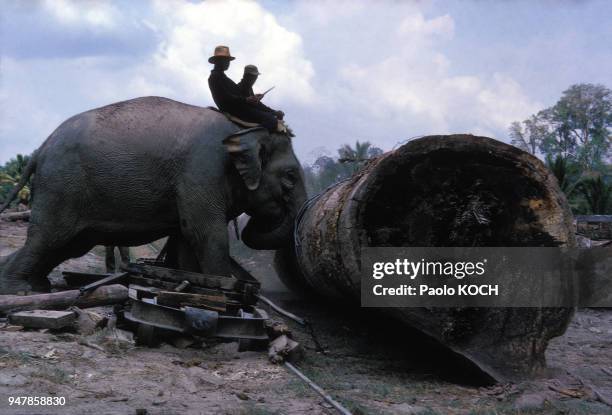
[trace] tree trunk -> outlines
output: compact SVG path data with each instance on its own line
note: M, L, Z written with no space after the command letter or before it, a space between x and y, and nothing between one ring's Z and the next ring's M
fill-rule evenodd
M277 252L276 264L279 275L290 287L304 287L331 299L348 299L359 305L361 290L360 252L363 247L386 246L406 247L497 246L575 246L571 213L556 180L539 159L517 148L489 138L467 135L425 136L373 160L352 178L329 189L309 205L298 222L296 230L297 254L293 260ZM513 379L536 371L545 365L544 353L550 338L563 334L573 314L572 308L385 308L372 310L383 315L390 315L402 323L416 328L467 359L496 380ZM473 215L462 215L467 211L479 212Z

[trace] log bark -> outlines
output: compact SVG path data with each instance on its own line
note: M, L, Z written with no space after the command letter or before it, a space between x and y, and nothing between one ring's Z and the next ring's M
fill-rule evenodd
M100 287L90 293L79 296L80 290L72 290L46 294L40 294L24 296L6 295L0 296L0 313L5 313L9 311L15 311L41 309L54 309L59 310L67 308L71 306L77 306L83 308L114 304L118 304L127 301L128 297L128 289L124 286L117 284Z
M412 141L371 161L355 176L327 190L306 207L296 226L296 247L277 252L275 263L280 278L301 293L305 289L333 300L349 300L358 305L361 293L361 248L380 246L396 247L505 246L575 246L571 212L557 181L539 159L512 146L489 138L467 135L428 136ZM467 359L492 378L500 381L517 378L537 371L545 365L544 353L550 338L563 334L573 314L572 308L386 308L373 311L396 319L403 324L416 328Z
M21 220L28 221L30 217L31 212L32 211L28 210L27 211L17 212L11 212L0 215L0 219L8 221L16 221Z

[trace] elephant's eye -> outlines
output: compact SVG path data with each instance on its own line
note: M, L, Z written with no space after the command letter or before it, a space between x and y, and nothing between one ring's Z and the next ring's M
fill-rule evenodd
M297 180L297 174L292 170L286 170L284 173L283 177L281 178L281 182L282 186L288 189L292 189L294 187Z

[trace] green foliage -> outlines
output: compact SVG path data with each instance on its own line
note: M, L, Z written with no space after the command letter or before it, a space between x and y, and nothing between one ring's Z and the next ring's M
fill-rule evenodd
M612 91L602 85L584 84L577 84L569 87L555 105L541 111L522 122L515 122L510 125L509 133L512 144L533 154L544 154L548 166L555 175L561 188L565 193L574 213L586 214L609 213L611 209L609 199L610 181L612 170L610 164L612 157Z
M569 197L574 191L581 178L581 170L578 164L559 155L558 155L553 159L549 154L546 158L546 163L548 167L556 177L562 191Z
M30 160L31 156L19 154L14 158L13 158L0 167L0 201L4 201L12 189L20 180ZM25 187L18 193L18 199L15 203L21 202L27 204L30 198L30 182L29 180Z
M585 179L580 182L578 188L584 199L588 207L588 213L595 214L608 214L612 212L612 184L606 183L601 175L594 178Z
M306 188L309 195L314 195L321 192L333 184L348 178L360 170L369 159L381 155L383 152L380 148L374 147L368 141L361 143L357 141L354 148L347 144L342 145L337 151L338 155L337 159L327 156L321 156L311 165L303 165Z

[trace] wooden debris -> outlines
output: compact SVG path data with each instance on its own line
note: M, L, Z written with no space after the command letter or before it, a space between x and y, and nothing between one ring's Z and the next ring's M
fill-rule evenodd
M209 288L234 289L237 283L236 279L223 276L212 275L192 272L142 264L132 263L122 266L122 270L132 273L142 275L176 283L180 283L186 280L191 284Z
M556 392L569 397L576 398L581 398L585 395L582 391L574 389L565 388L561 388L554 385L548 385L549 389Z
M67 308L71 306L78 306L83 308L122 303L128 300L128 289L122 285L114 284L100 287L90 293L82 295L79 290L72 290L46 294L41 294L25 296L7 295L0 295L0 312L29 310L44 309L58 309Z
M5 213L1 215L0 216L1 220L12 221L20 221L18 220L28 221L30 217L31 212L32 211L28 210L27 211L15 212Z
M75 322L77 332L82 335L88 335L92 334L99 328L103 327L108 319L99 314L92 311L86 310L82 310L77 307L72 307L71 310L74 311L77 317Z
M174 291L179 292L181 292L188 288L190 284L190 282L186 280L184 280L176 287Z
M70 311L42 310L31 310L27 311L23 311L11 314L10 319L11 323L19 325L28 328L57 329L71 325L74 321L76 317L75 313Z
M282 335L286 335L291 338L291 331L287 325L283 322L279 321L268 320L266 323L266 327L268 335L270 339L275 339Z
M291 339L287 335L282 335L270 342L268 355L269 359L272 363L281 363L287 360L292 361L299 360L302 356L303 352L298 342Z
M157 295L157 304L178 308L187 306L207 309L224 312L226 311L226 299L224 295L220 294L215 296L198 294L161 291Z
M91 283L78 289L83 293L89 292L94 290L99 287L105 285L109 285L112 283L117 283L121 280L126 278L129 274L126 272L119 273L115 273L108 276L97 281Z

